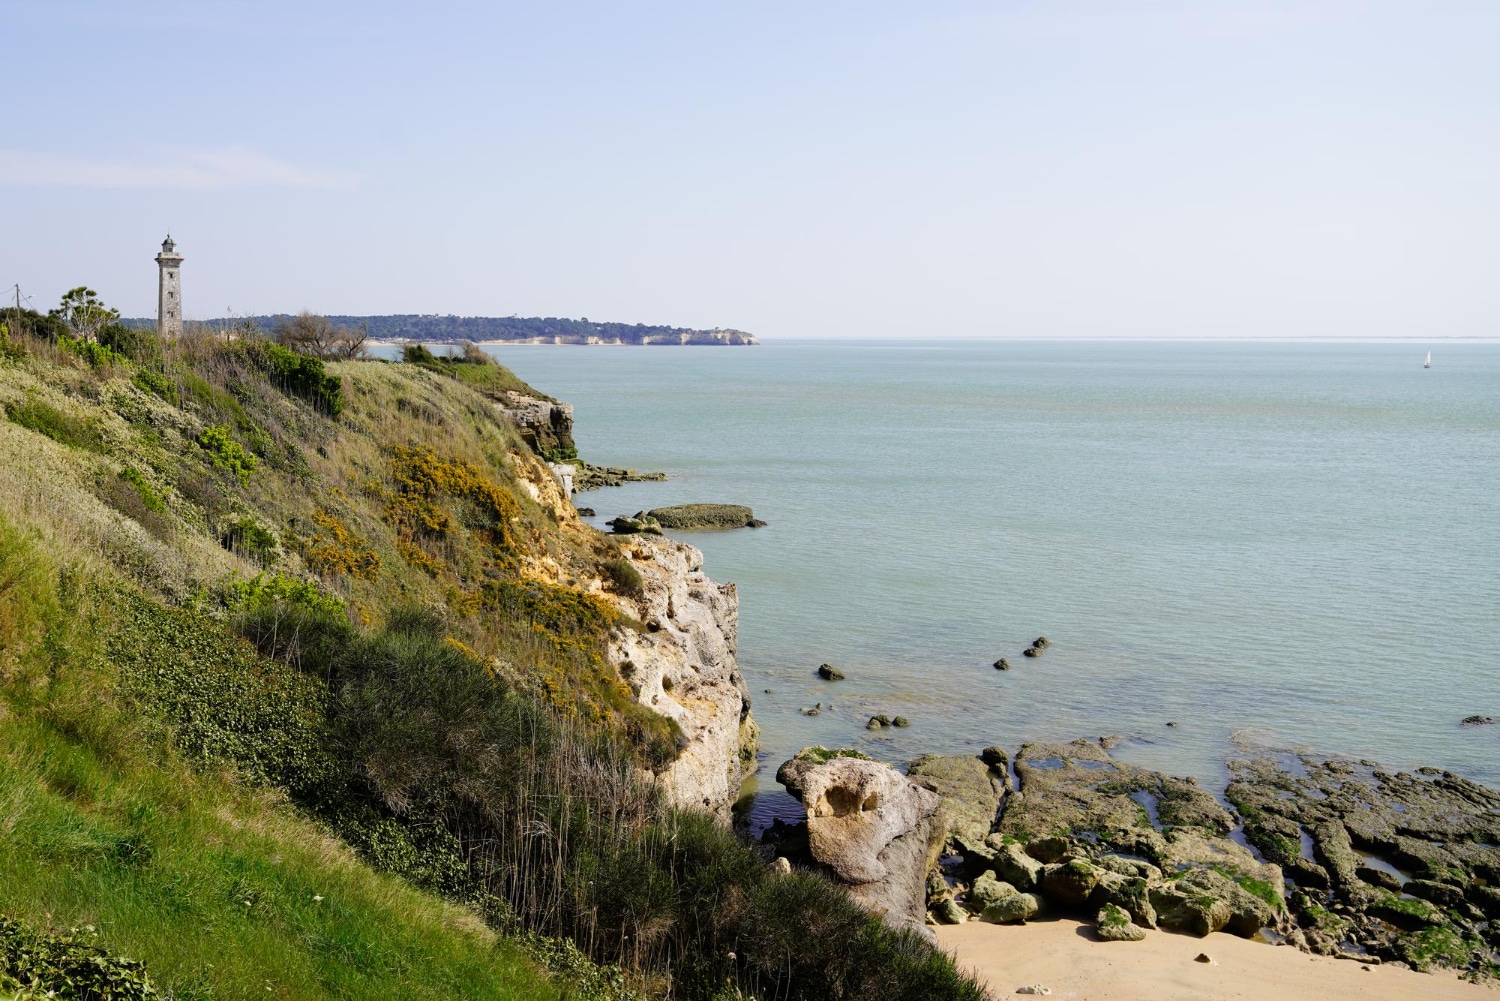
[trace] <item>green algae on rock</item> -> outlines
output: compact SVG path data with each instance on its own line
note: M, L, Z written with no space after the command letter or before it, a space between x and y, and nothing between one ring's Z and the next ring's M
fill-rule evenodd
M743 505L698 503L655 508L645 512L645 516L658 522L662 528L687 531L726 530L748 527L753 528L764 527L766 523L755 518L751 508Z

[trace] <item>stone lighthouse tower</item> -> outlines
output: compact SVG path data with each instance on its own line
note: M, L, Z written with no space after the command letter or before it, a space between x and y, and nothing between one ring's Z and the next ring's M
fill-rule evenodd
M158 335L164 338L181 336L182 331L182 311L180 277L179 269L184 257L175 251L175 244L169 234L162 244L161 252L155 258L159 266Z

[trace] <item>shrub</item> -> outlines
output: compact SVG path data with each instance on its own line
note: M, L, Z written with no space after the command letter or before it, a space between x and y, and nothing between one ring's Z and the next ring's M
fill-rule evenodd
M235 629L251 641L263 656L318 674L327 675L342 649L354 637L344 603L338 598L324 594L313 583L277 574L260 575L249 581L236 581L227 588L226 601Z
M632 597L638 597L643 593L644 587L643 579L638 569L625 556L616 556L602 561L600 568L604 576L618 593Z
M166 402L177 406L179 396L176 383L165 372L149 367L140 367L132 378L132 382L141 389L155 395Z
M141 365L159 364L162 353L156 331L148 327L129 326L117 323L105 326L98 332L97 339L99 344L120 356Z
M321 530L311 536L298 540L304 558L309 568L322 575L345 574L359 579L372 580L378 575L382 562L378 554L366 546L366 540L353 532L343 520L322 508L317 508L312 515L312 521Z
M40 400L30 399L21 403L8 405L6 409L8 418L16 424L46 436L66 446L98 452L104 451L104 445L98 431L91 423L75 418Z
M213 466L236 477L242 485L248 484L249 477L256 465L256 459L246 452L242 446L230 436L230 430L226 424L207 427L198 437L198 444L210 453Z
M403 362L410 364L432 368L439 368L440 364L438 360L426 346L419 344L408 344L403 349Z
M255 344L251 350L252 355L267 374L272 384L283 392L309 402L320 413L336 419L342 412L344 407L341 379L327 374L322 360L305 354L301 354L275 343L263 341Z
M127 466L122 468L119 475L120 479L133 486L138 493L145 507L152 512L163 513L166 509L165 503L154 491L141 473L133 467Z
M92 1001L144 1001L160 996L151 984L142 963L112 955L97 944L97 937L92 926L59 933L42 932L8 918L0 917L0 990L16 992L15 997L51 997Z
M57 342L62 349L82 359L95 369L113 367L128 364L129 359L106 345L97 341L61 335Z
M277 544L276 535L258 524L253 518L245 517L231 524L221 535L221 544L230 551L254 560L263 565L274 562Z
M0 360L15 360L23 357L27 354L25 346L19 336L11 333L10 326L6 323L0 321Z

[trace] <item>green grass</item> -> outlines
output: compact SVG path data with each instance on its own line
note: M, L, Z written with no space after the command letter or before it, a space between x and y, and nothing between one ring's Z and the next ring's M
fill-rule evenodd
M349 849L298 816L278 797L233 783L227 774L195 772L113 705L108 664L98 626L112 612L70 585L25 541L0 522L0 828L0 913L42 930L92 926L110 954L144 961L153 983L176 998L547 998L560 994L519 950L487 930L476 916L360 864Z

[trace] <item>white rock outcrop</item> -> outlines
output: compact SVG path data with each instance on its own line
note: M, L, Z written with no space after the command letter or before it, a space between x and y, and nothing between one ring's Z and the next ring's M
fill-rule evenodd
M644 623L646 630L622 629L611 643L610 657L640 703L676 721L685 739L679 757L656 777L673 805L711 812L727 824L739 787L754 765L755 731L747 688L736 663L738 600L735 584L714 582L702 572L702 553L694 547L662 537L636 535L621 543L622 552L642 575L643 589L638 599L617 598L624 610Z
M895 927L912 929L930 939L933 933L925 926L926 878L945 831L939 795L917 785L886 764L859 757L828 757L825 749L814 748L783 764L776 776L806 807L810 853L815 862L827 867L857 901Z

